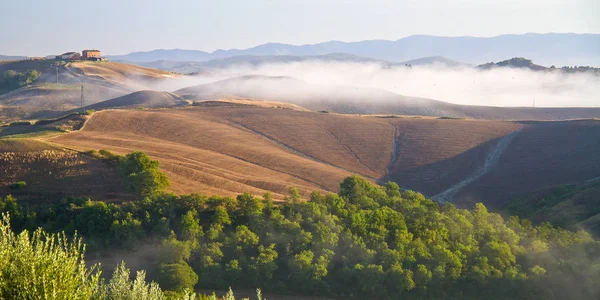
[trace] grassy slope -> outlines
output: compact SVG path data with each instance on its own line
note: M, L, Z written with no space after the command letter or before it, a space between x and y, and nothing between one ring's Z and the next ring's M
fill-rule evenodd
M46 201L56 201L68 196L84 196L99 200L111 201L132 199L132 195L126 191L117 174L115 167L107 163L87 155L72 151L40 141L28 139L1 139L0 144L0 196L11 194L21 201L30 204L34 204ZM17 181L25 181L28 185L23 189L13 189L9 186Z
M600 181L596 180L585 184L562 185L543 189L527 196L514 199L506 203L503 208L507 213L531 219L536 222L540 222L547 221L562 227L573 228L583 228L592 232L597 236L600 236Z

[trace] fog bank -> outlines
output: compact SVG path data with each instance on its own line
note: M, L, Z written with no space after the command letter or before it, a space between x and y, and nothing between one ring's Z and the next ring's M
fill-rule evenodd
M438 65L407 67L401 66L389 68L376 63L351 63L316 61L268 64L258 66L240 65L224 69L210 70L210 74L199 76L197 80L193 80L195 84L204 83L245 75L288 76L316 85L351 86L381 89L407 96L427 98L458 104L473 105L515 107L530 107L534 105L538 107L600 107L600 76L588 73L569 74L558 72L533 71L528 69L504 68L497 68L490 70L481 70L469 67L453 68ZM275 95L283 94L274 86L271 92ZM265 93L270 91L260 91Z

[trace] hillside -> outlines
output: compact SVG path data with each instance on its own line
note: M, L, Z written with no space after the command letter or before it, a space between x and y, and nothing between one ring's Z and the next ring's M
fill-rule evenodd
M107 111L95 113L82 130L53 138L53 142L82 150L105 149L121 154L140 150L159 160L163 169L173 180L173 191L231 195L242 192L250 192L258 196L268 190L273 191L277 199L281 199L289 186L297 186L304 195L312 190L337 191L339 179L351 174L359 174L374 182L393 180L403 187L416 190L440 201L449 201L465 207L481 201L495 207L517 196L533 192L547 185L582 182L600 173L600 145L595 137L600 135L600 121L544 122L517 122L374 116L358 116L245 106L210 105L191 108L149 111Z
M172 86L179 75L159 70L111 62L93 62L85 61L69 62L50 59L46 60L28 60L5 62L0 62L0 73L10 70L22 73L33 69L41 73L38 79L28 86L23 86L0 95L0 120L10 121L15 119L24 118L31 119L56 117L81 105L81 85L84 89L84 105L91 104L118 97L137 91Z
M87 155L38 141L27 139L0 139L0 194L4 195L11 194L20 200L31 205L43 203L47 201L55 201L68 196L80 196L109 201L121 201L131 199L131 194L127 192L116 173L114 166ZM26 184L26 188L14 188L10 185L23 180Z
M280 76L270 76L248 75L185 88L173 92L189 100L198 100L222 97L235 97L270 100L292 103L314 111L326 111L344 114L380 114L411 115L498 120L563 120L583 118L600 118L600 108L520 108L475 106L457 105L430 99L404 96L383 90L371 88L363 88L348 86L327 86L310 84L290 77Z
M524 218L528 218L535 222L549 222L565 228L576 229L583 228L600 237L600 178L596 178L579 184L573 184L548 187L524 196L513 199L508 202L502 207L507 214L516 215Z
M246 55L259 55L266 56L282 54L296 56L324 55L334 53L344 53L394 62L402 62L425 57L441 56L458 61L473 64L480 64L492 61L500 61L510 57L528 57L544 65L600 65L600 57L598 47L600 40L600 34L551 33L545 34L528 33L526 34L510 34L491 37L453 37L418 35L409 36L395 41L389 40L371 40L355 42L348 42L332 41L307 45L293 45L277 43L269 43L246 49L217 50L211 53L193 50L155 50L147 52L137 52L125 55L109 56L113 60L122 60L142 62L148 62L160 60L185 61L200 61Z
M85 109L92 109L97 110L109 108L163 108L189 105L189 103L178 96L174 94L166 92L162 92L147 90L136 92L126 95L94 104L85 107Z
M465 187L462 191L457 194L458 202L465 204L472 204L483 198L489 206L500 206L507 200L554 185L580 183L598 177L600 173L600 140L596 137L600 136L600 120L580 120L578 121L552 122L519 122L523 127L510 143L501 157L496 167L477 181L477 188L473 185Z

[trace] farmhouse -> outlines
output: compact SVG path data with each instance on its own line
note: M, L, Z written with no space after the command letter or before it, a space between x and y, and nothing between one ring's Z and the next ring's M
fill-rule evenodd
M71 60L76 60L81 58L81 56L79 53L75 52L68 52L60 55L56 56L56 59Z
M82 54L83 59L100 58L101 56L101 54L99 50L84 50L83 49Z

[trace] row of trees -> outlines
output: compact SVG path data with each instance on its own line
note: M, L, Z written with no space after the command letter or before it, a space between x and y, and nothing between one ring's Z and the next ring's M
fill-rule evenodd
M54 205L41 207L22 206L11 196L0 201L0 210L11 213L13 229L24 230L39 227L51 232L80 233L93 250L120 248L137 250L144 245L158 244L155 256L146 267L149 277L157 281L162 288L178 292L194 288L226 289L230 287L244 289L260 287L273 292L351 298L399 299L448 298L472 299L485 297L495 299L596 299L600 297L600 288L594 283L600 281L600 243L583 231L574 232L552 227L546 223L538 226L514 216L504 220L500 215L488 212L484 205L478 203L473 210L458 209L450 204L442 206L412 191L401 191L394 182L379 187L355 175L342 181L339 194L314 192L306 202L293 187L284 203L275 206L271 193L258 197L245 193L234 198L194 194L178 196L153 189L138 201L116 204L81 198L68 198ZM139 174L139 165L158 166L140 154L117 159L123 174Z

